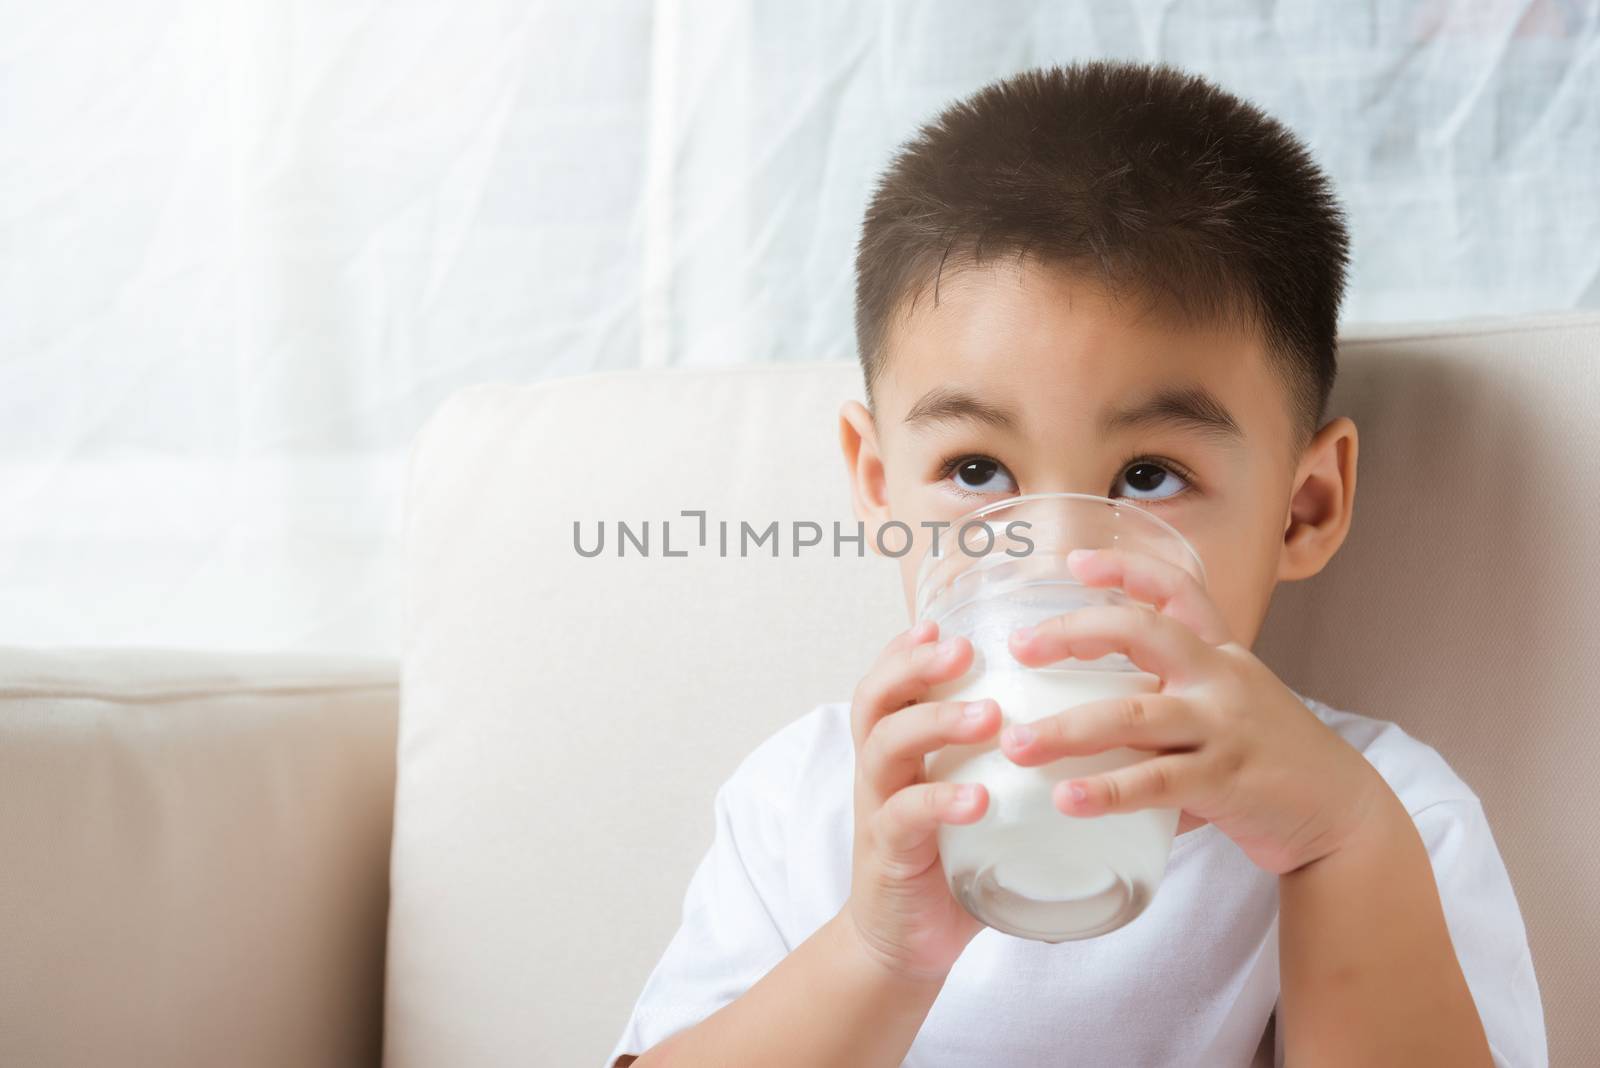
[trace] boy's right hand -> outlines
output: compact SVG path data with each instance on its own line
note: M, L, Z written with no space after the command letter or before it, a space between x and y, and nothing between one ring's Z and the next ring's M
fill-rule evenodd
M950 893L937 850L937 830L941 823L969 824L982 817L989 801L985 787L973 784L971 800L962 800L956 784L926 781L924 756L950 743L972 744L996 734L1002 721L995 700L923 702L928 689L961 676L971 664L973 649L964 636L937 642L937 623L923 620L891 641L854 692L851 714L855 753L855 811L852 886L845 908L847 924L869 955L896 976L920 981L944 979L967 944L983 927ZM976 718L963 715L968 706L977 706Z

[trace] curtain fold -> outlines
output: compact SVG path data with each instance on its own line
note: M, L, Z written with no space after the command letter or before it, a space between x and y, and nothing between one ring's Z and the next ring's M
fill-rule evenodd
M1356 254L1346 320L1374 323L1600 306L1600 2L1386 3L1382 4L1130 2L699 2L668 0L328 4L262 0L11 4L0 54L0 644L166 645L398 654L399 497L408 442L445 395L462 386L642 366L854 358L852 260L860 213L893 148L954 98L1024 67L1101 56L1168 61L1212 77L1290 123L1331 173L1350 214Z

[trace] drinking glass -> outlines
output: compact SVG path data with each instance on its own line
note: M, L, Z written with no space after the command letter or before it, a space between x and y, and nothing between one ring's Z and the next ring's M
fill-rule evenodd
M1074 493L1044 493L1009 498L972 511L942 531L919 563L915 595L916 617L938 622L941 638L964 634L975 648L972 665L963 676L933 689L927 700L996 699L1004 723L1027 722L1107 697L1157 691L1161 680L1115 652L1090 660L1067 658L1042 667L1025 667L1009 653L1008 636L1014 630L1088 605L1136 603L1119 588L1084 586L1067 567L1066 554L1074 548L1120 548L1145 553L1181 567L1205 585L1204 567L1197 552L1176 528L1146 509L1121 499ZM982 743L948 745L926 757L927 780L984 784L990 797L984 817L970 824L940 824L937 841L946 878L955 898L982 923L1013 935L1052 943L1098 936L1129 923L1149 905L1161 881L1181 813L1164 807L1082 817L1064 814L1051 803L1053 785L1147 759L1154 753L1122 747L1022 768L998 747L998 733Z

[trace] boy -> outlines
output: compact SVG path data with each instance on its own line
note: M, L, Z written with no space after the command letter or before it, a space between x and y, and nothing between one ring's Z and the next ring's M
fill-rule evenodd
M1358 435L1344 416L1320 426L1331 384L1349 238L1326 180L1288 130L1232 95L1171 69L1099 63L1022 73L950 108L897 155L867 209L857 257L857 331L870 407L846 403L839 427L857 514L870 530L895 519L917 531L1014 494L1066 491L1127 498L1178 527L1204 558L1209 585L1133 550L1103 550L1071 564L1085 583L1122 587L1139 605L1086 608L1011 635L1010 653L1028 666L1119 651L1163 679L1159 694L1098 702L1006 729L994 702L928 702L927 690L966 671L973 649L924 621L890 641L849 702L820 706L759 745L717 794L715 842L690 883L682 925L649 978L613 1054L614 1064L663 1065L1246 1065L1545 1065L1542 1007L1516 899L1477 798L1436 751L1394 726L1295 694L1250 652L1276 583L1315 575L1340 547L1352 518ZM1062 818L1161 806L1183 810L1166 875L1151 906L1132 923L1095 939L1047 945L984 928L950 897L938 859L937 826L982 818L987 794L924 781L923 758L943 745L992 739L1024 766L1126 744L1150 752L1141 762L1056 788ZM908 601L922 544L900 558Z

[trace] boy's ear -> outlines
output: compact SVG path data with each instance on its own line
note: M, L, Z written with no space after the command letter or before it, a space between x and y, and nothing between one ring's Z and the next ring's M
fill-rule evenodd
M864 523L864 532L874 553L878 552L878 531L889 515L884 467L876 436L875 420L866 407L857 401L849 399L840 408L840 441L851 484L853 513Z
M1285 582L1309 577L1321 571L1345 540L1352 519L1357 467L1358 441L1356 426L1350 418L1340 415L1319 430L1306 449L1296 472L1289 517L1286 523L1278 579Z

